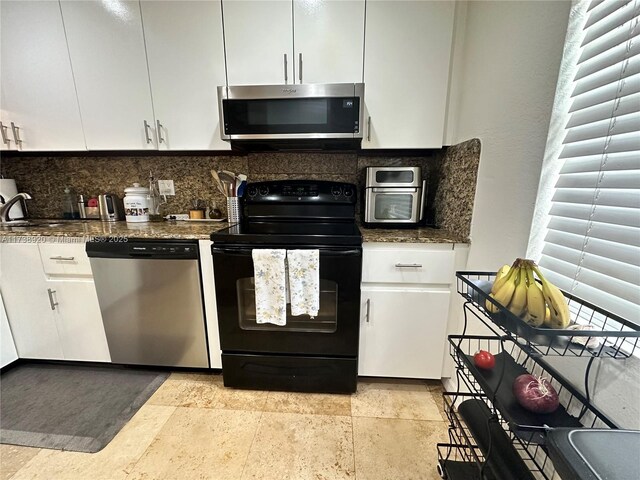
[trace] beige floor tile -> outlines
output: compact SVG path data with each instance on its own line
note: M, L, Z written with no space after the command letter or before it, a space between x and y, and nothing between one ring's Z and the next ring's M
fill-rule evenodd
M266 402L264 406L264 411L287 413L296 413L330 415L351 416L351 395L323 394L281 392L269 392Z
M427 480L440 478L436 471L437 459L436 443L447 441L447 431L445 422L420 421L397 419L365 418L353 417L354 445L357 480L388 480L392 479L413 480Z
M243 467L258 425L261 412L254 412L189 408L177 408L174 413L127 478L127 480L158 479L193 479L239 480Z
M7 480L11 477L37 454L39 453L40 449L36 448L19 446L2 444L0 447L0 479Z
M153 405L205 408L212 408L216 401L216 397L219 391L222 387L222 380L220 375L195 374L181 373L173 373L160 387L148 401L147 403Z
M441 413L443 418L446 422L445 405L443 395L443 393L445 390L443 385L441 381L426 381L426 385L438 407Z
M359 417L394 418L420 420L443 421L444 418L436 401L423 382L415 381L399 381L374 380L365 382L359 382L357 391L351 398L352 415Z
M280 413L264 412L246 463L242 480L320 480L353 479L355 475L354 466L351 417L342 416L309 415L290 413Z
M94 454L53 450L42 450L12 477L12 480L30 479L35 480L43 479L68 480L115 480L124 479L138 460L142 455L174 411L175 407L144 405L129 422L103 450Z
M238 410L257 411L262 411L269 392L267 391L260 391L237 389L223 387L220 388L212 405L213 408L222 409Z
M220 373L207 373L177 372L172 372L168 380L178 380L197 381L204 382L217 381L221 381L222 377Z

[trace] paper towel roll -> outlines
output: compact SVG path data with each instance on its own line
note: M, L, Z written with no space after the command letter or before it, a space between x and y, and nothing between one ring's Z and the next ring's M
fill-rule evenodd
M7 201L18 193L15 180L13 179L8 179L0 178L0 195ZM17 202L11 207L9 214L9 218L13 220L18 219L24 218L21 202Z

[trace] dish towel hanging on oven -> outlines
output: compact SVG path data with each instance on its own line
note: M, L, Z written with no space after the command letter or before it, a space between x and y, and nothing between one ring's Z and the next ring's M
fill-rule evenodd
M306 314L313 318L318 315L319 307L319 250L315 249L309 250L287 250L287 256L289 289L291 308L291 316L297 316Z
M281 326L286 325L286 286L285 263L286 253L285 249L252 249L252 256L254 267L256 314L256 324L272 323Z

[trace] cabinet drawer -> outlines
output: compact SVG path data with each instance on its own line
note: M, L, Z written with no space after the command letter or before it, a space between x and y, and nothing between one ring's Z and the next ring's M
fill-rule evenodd
M451 284L454 280L454 261L455 255L453 250L426 250L415 248L400 248L396 249L386 248L379 249L375 247L363 250L363 261L362 282L391 283L436 284Z
M79 243L77 244L39 244L41 258L44 272L49 275L62 275L91 276L92 274L89 259L85 251L85 243Z

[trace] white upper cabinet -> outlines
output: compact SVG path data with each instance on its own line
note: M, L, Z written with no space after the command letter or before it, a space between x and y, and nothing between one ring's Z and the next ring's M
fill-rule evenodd
M61 6L83 123L88 150L133 149L156 149L155 127L139 2L126 0L96 1L84 1L62 0Z
M224 28L228 85L275 84L294 83L293 34L292 5L290 0L239 1L235 0L223 0Z
M454 17L455 1L405 1L381 0L367 2L364 71L366 116L365 121L365 136L361 148L440 148L443 143L444 126Z
M363 65L365 0L293 0L295 61L295 83L356 83L362 81Z
M219 117L217 111L217 85L225 85L225 76L221 5L219 1L166 1L142 0L141 5L155 119L159 150L215 150L230 149L230 144L220 139Z
M31 151L38 150L82 150L86 149L62 20L58 3L49 1L4 1L0 2L1 70L1 99L2 109L0 116L6 141L0 143L4 149ZM16 139L22 140L21 145L16 145Z

